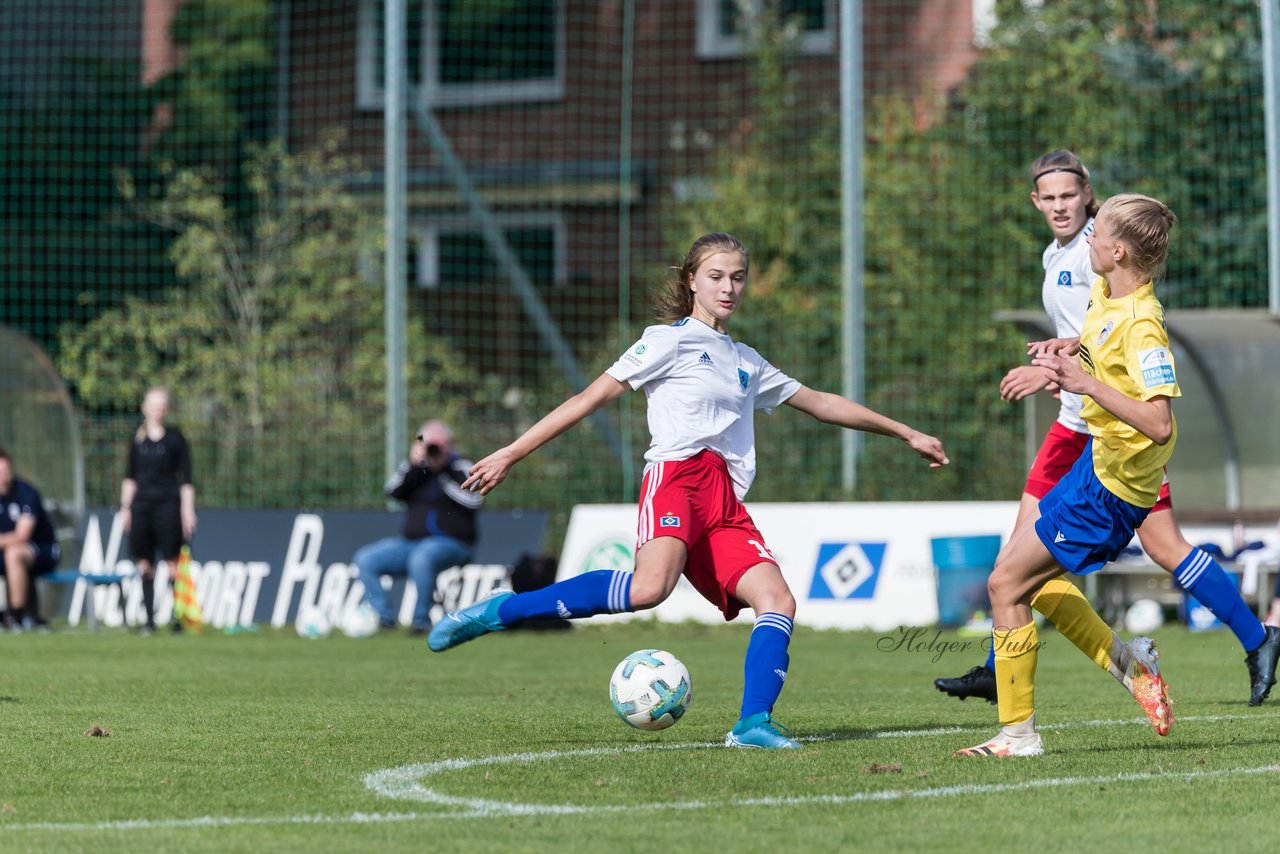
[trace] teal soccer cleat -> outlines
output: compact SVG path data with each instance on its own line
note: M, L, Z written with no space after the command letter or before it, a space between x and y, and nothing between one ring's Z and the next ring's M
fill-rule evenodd
M761 712L739 720L725 738L725 745L731 747L777 749L786 749L801 748L801 744L789 737L792 733L786 727L773 720L768 712Z
M504 630L507 626L502 623L498 615L498 609L502 602L515 594L510 590L497 590L488 598L469 607L448 613L432 628L428 637L428 647L435 652L441 652L488 633Z

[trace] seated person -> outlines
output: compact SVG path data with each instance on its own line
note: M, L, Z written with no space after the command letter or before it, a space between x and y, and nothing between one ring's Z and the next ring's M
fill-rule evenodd
M38 614L26 612L29 601L34 613L34 597L35 577L54 570L60 558L60 551L52 524L43 506L39 493L31 484L15 477L11 457L0 447L0 549L3 553L3 572L7 585L9 627L13 632L32 628L38 623Z
M386 494L405 504L400 533L360 548L353 557L366 592L366 600L378 612L380 628L392 628L396 621L381 583L381 575L408 576L416 587L418 596L410 631L421 635L430 628L429 611L433 602L436 578L441 570L469 562L477 536L476 515L483 498L480 493L463 490L460 485L468 476L472 463L453 451L453 434L445 424L435 419L424 424L409 452L409 459L403 462L384 487Z

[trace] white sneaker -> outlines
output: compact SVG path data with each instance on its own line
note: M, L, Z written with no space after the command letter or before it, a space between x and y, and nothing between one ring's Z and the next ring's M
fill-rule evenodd
M1002 727L1000 732L989 741L969 748L955 751L955 756L1038 756L1044 753L1043 743L1040 734L1034 730L1034 713L1029 720L1012 726Z

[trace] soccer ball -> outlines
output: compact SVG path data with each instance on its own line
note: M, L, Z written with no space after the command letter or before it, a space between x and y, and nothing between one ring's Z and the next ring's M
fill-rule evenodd
M341 624L341 629L344 635L351 638L361 639L370 637L377 633L379 626L379 618L377 612L365 601L347 613Z
M633 653L622 660L615 669L610 680L610 696L613 708L620 718L629 725L644 730L659 730L672 726L683 716L691 701L691 680L686 666L670 652L647 648Z
M332 632L332 626L327 614L324 609L313 605L301 605L295 623L298 636L310 639L317 639L326 637Z
M1156 631L1163 626L1164 622L1163 610L1160 604L1152 599L1145 598L1134 601L1126 611L1124 621L1126 629L1132 633L1142 635Z

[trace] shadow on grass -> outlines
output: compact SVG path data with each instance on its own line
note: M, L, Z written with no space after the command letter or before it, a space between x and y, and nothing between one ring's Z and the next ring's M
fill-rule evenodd
M853 740L874 740L915 736L916 737L941 736L974 732L991 728L993 724L982 724L960 725L949 723L928 723L896 728L844 728L832 730L818 731L800 738L801 741L813 742Z

